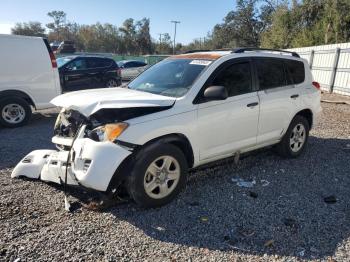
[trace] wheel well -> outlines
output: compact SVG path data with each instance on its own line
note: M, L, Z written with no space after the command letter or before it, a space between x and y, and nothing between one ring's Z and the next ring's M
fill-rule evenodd
M189 141L185 135L181 134L170 134L168 135L162 136L151 140L141 146L138 146L138 150L143 147L156 143L169 143L174 145L178 147L184 154L186 158L189 168L193 167L194 161L194 157L192 147ZM107 192L110 192L114 188L116 188L124 183L125 183L127 175L130 169L130 163L135 160L135 154L133 153L123 160L123 161L117 169L111 179L108 187Z
M303 116L308 121L310 129L312 128L313 120L313 115L311 110L309 109L305 109L301 111L300 111L295 115L297 115Z
M27 103L35 108L35 105L33 101L30 97L30 96L25 93L21 91L15 90L5 90L0 92L0 96L1 98L12 97L18 97L24 99Z
M182 151L186 158L188 165L191 169L194 163L194 156L192 147L188 139L185 135L174 133L176 134L171 134L159 137L151 140L142 146L146 146L157 142L164 143L168 143L172 144L176 146Z

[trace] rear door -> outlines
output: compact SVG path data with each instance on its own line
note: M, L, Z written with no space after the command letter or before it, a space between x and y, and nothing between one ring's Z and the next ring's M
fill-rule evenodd
M106 86L106 82L107 80L105 75L111 65L111 64L110 60L105 59L96 57L97 58L88 58L88 72L90 80L90 88L102 88Z
M65 67L63 75L64 90L69 91L73 91L85 89L89 88L90 84L90 76L89 78L87 63L86 58L77 58L72 61L68 63Z
M252 76L253 72L250 59L235 59L223 63L212 75L208 80L204 87L215 85L225 86L228 91L229 96L226 100L218 101L200 101L198 107L198 137L200 148L200 157L201 161L218 158L231 154L238 150L256 145L256 141L259 112L259 102L257 93Z
M254 62L256 71L257 81L259 88L258 96L260 101L260 113L258 131L257 144L261 144L280 139L281 137L288 127L290 122L298 107L299 96L299 92L298 90L289 78L286 67L285 62L286 59L272 58L266 57L262 58L254 58Z
M132 79L139 75L140 71L139 72L140 67L137 61L126 62L124 69L125 67L125 72L124 77L131 80Z

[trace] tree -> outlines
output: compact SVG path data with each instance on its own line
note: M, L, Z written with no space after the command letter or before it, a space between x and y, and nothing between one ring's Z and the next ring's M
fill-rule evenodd
M60 37L60 32L63 26L64 28L66 21L66 13L63 11L56 11L56 10L48 13L47 15L53 19L53 21L52 23L48 23L46 26L54 32L57 36L56 40L65 40L61 38Z
M229 12L224 19L223 23L215 25L211 36L208 40L203 46L210 46L213 48L231 48L239 46L259 46L260 42L260 36L261 32L265 26L263 22L268 21L266 15L268 10L270 13L270 9L265 9L263 17L259 9L256 8L258 0L237 0L237 6L236 10ZM193 43L195 47L198 44Z
M123 39L123 43L121 52L123 53L132 54L130 53L135 53L137 45L136 40L136 30L134 22L134 19L130 18L124 21L122 27L119 28L119 30L121 34Z
M138 48L138 52L141 54L148 54L153 52L152 41L151 42L150 29L150 19L146 18L143 18L143 19L137 22L136 25L136 40Z
M157 46L155 49L156 53L159 54L168 54L172 52L172 44L171 37L169 33L166 33L162 34L161 42Z
M40 22L37 22L31 21L27 23L16 23L14 27L11 30L12 34L18 35L33 36L44 37L46 36L45 31L45 29Z

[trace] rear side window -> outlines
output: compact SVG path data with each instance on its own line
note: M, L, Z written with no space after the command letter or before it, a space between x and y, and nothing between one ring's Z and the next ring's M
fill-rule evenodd
M139 61L135 62L137 61L134 62L135 66L140 67L146 66L147 64L143 62Z
M223 69L215 78L212 83L212 85L225 86L228 92L228 96L234 96L251 92L252 91L251 82L251 70L249 62L242 62L238 63L232 64Z
M287 83L285 75L284 68L283 60L279 59L261 58L255 60L256 67L258 76L260 90L264 90L278 87L285 86Z
M299 84L305 81L305 72L304 63L300 61L289 60L285 60L285 62L287 73L290 76L286 79L288 79L288 84Z
M89 58L88 60L89 68L99 68L110 67L112 63L112 61L108 59L96 58Z

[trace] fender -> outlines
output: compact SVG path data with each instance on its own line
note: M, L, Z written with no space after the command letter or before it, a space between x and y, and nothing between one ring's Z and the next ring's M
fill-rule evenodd
M36 108L34 101L31 96L24 92L19 90L7 90L3 91L0 91L0 99L7 97L18 97L22 98L35 108Z

